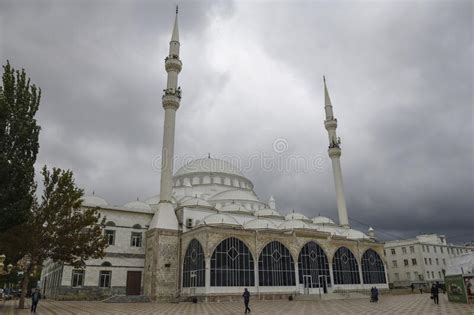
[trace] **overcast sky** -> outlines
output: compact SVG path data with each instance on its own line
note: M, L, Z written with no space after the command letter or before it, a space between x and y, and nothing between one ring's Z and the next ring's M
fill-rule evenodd
M473 93L473 1L277 1L180 1L179 23L183 69L179 77L183 98L177 114L175 151L177 159L175 170L190 159L211 156L234 161L255 185L255 191L264 202L273 194L282 213L296 210L312 217L319 214L338 219L330 159L327 155L327 134L324 128L324 101L322 75L326 76L342 143L342 166L348 210L352 226L365 232L369 223L381 238L410 237L422 233L446 234L450 242L474 241ZM23 68L44 93L37 117L42 128L37 169L45 164L73 170L78 184L89 194L94 191L112 203L119 205L138 198L142 200L159 193L160 174L157 161L161 152L163 115L161 97L166 81L164 66L174 17L174 1L2 1L0 5L0 60L3 65L8 59L15 68Z

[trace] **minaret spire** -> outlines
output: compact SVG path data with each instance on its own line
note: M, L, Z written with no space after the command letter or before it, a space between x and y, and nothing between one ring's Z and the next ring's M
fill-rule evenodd
M158 205L158 209L154 216L150 225L150 229L158 228L172 230L178 230L178 222L171 202L172 196L172 185L174 150L175 126L175 121L176 113L180 105L181 95L181 89L178 85L178 75L182 68L182 63L179 57L179 52L180 46L178 28L178 8L177 6L175 20L170 43L169 54L165 59L165 68L168 75L166 89L163 90L162 103L165 112L164 125L162 155L161 175L160 196L160 201Z
M323 76L325 99L325 109L326 119L324 122L325 127L328 132L329 142L329 147L328 152L330 159L331 157L335 185L337 202L339 221L340 226L349 227L348 217L343 186L342 171L341 169L340 158L342 151L340 147L341 142L336 133L337 123L337 119L334 118L332 105L327 88L325 76Z

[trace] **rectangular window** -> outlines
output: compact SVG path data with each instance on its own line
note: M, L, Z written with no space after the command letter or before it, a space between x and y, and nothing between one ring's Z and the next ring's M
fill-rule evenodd
M441 279L442 278L441 273L442 272L438 271L439 279Z
M414 246L410 246L410 253L414 253L415 251L415 250Z
M432 260L433 259L429 258L429 264L432 265Z
M439 260L440 259L436 258L436 264L439 265Z
M402 247L402 253L405 254L407 253L406 248L407 247Z
M430 279L430 274L428 270L427 273L427 279Z
M424 259L425 265L429 265L428 264L426 256Z
M99 287L104 288L110 288L111 282L111 271L100 271L99 278Z
M428 244L427 247L426 245L427 253L431 253L430 252Z
M435 276L434 277L434 273L435 272L431 271L431 275L433 280Z
M443 265L446 265L446 261L443 257Z
M408 259L404 259L404 266L409 266L409 262Z
M417 261L416 258L412 258L412 265L415 266L417 265Z
M419 275L417 271L415 271L414 274L414 280L419 280Z
M407 280L411 280L411 276L410 272L406 272L406 276Z
M84 270L73 270L72 273L72 287L81 287L83 286L84 276Z
M397 268L397 262L398 261L394 260L392 262L394 268Z
M440 247L440 250L442 254L444 253L443 248L444 247Z
M391 254L394 255L396 254L396 252L394 248L391 249Z
M142 245L142 233L140 232L132 232L131 235L131 246L134 247L141 247Z
M108 245L114 245L115 243L115 232L117 231L113 230L105 230L105 235L108 241Z
M434 246L433 245L434 253L437 253L437 248L438 247Z
M422 251L425 252L425 247L426 246L422 245Z

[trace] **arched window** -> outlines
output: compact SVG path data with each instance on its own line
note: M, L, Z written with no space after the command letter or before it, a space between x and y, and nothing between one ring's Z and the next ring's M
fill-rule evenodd
M203 249L200 243L194 238L189 244L186 251L183 264L183 287L205 287L205 262Z
M357 260L349 249L345 247L340 247L336 252L333 259L333 266L334 284L360 284L360 279Z
M135 224L135 226L134 224L132 228L135 229L141 229L141 225L139 224Z
M366 284L387 283L386 282L384 265L379 255L372 249L369 249L363 254L361 263L363 279L363 283Z
M295 272L294 261L288 249L281 243L277 241L272 241L264 247L259 257L258 265L259 269L259 286L295 286Z
M236 238L231 237L224 240L220 243L214 251L211 258L211 286L255 286L254 271L254 260L247 246L243 242Z
M298 259L299 279L300 284L311 283L311 287L323 287L324 283L330 284L330 277L328 260L326 255L321 247L315 242L311 241L311 242L306 243L304 247L300 251Z
M116 226L116 225L113 221L109 221L104 225L109 226Z
M112 267L112 264L110 262L106 261L104 261L101 265L101 266L106 267Z

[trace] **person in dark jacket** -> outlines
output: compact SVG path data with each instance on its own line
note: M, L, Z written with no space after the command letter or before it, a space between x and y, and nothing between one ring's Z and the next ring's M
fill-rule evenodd
M431 298L433 299L434 303L439 305L439 289L437 285L435 284L433 284L431 288Z
M415 287L413 283L412 283L410 287L411 287L412 294L414 291Z
M247 289L246 287L243 294L243 295L245 307L245 313L250 313L251 311L251 309L249 307L250 293Z
M32 293L31 298L32 298L31 311L32 313L36 313L36 309L39 301L41 299L41 295L38 289L36 289L35 292Z

